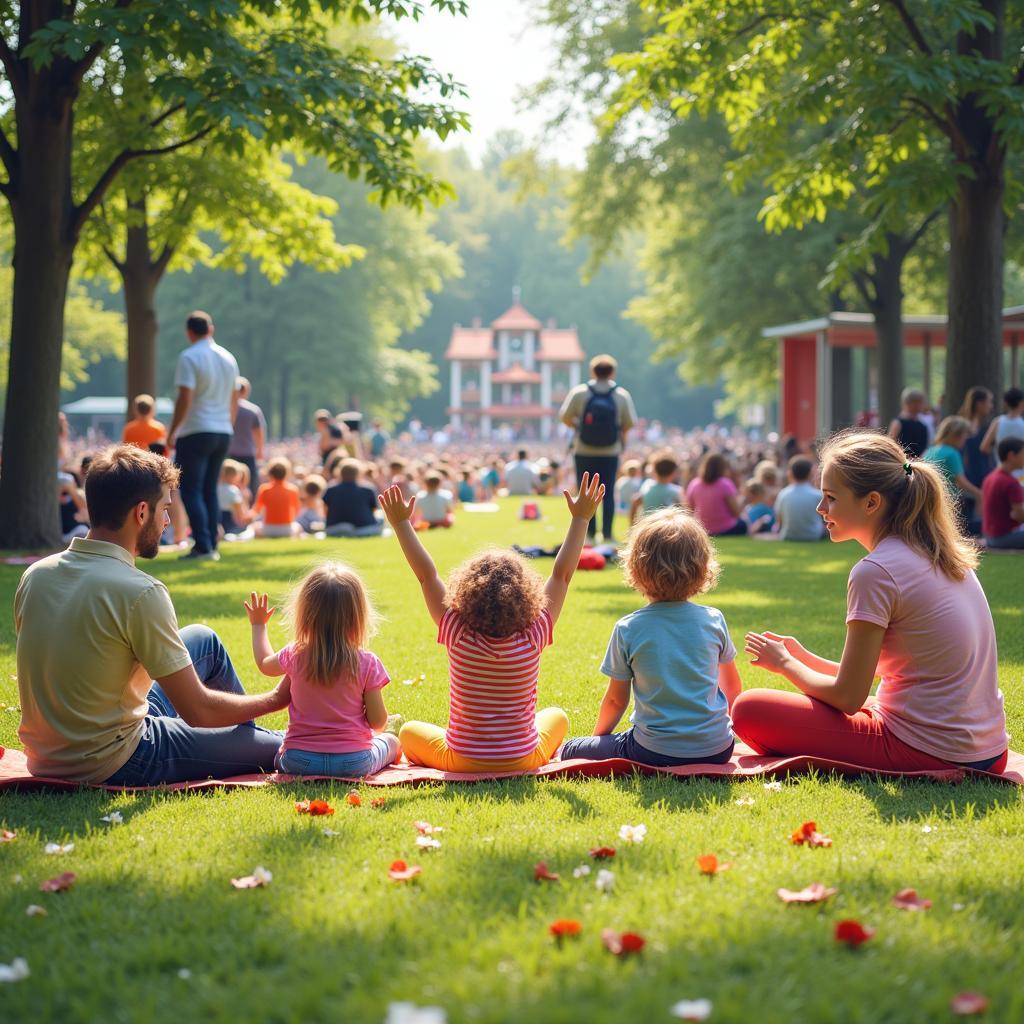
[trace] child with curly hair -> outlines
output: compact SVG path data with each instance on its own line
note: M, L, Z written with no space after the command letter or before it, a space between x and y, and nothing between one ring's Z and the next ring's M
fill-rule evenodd
M547 584L515 555L501 550L484 551L453 571L446 586L411 524L416 499L405 501L399 487L391 487L378 499L412 570L419 581L426 606L438 629L438 642L447 648L450 670L450 710L447 730L428 723L411 721L403 725L398 738L408 761L449 772L510 771L535 769L548 762L568 732L568 718L559 707L536 710L540 654L553 640L552 630L559 616L586 538L587 526L606 492L597 475L584 474L576 500L564 492L572 519Z
M645 516L631 529L623 559L627 584L646 599L646 605L620 619L614 627L600 672L609 679L592 736L570 739L563 747L560 758L623 759L658 767L703 763L726 763L735 747L729 712L742 687L735 661L736 652L721 611L690 601L713 587L720 571L708 533L697 519L684 509L670 507ZM629 730L614 732L633 695L635 706Z

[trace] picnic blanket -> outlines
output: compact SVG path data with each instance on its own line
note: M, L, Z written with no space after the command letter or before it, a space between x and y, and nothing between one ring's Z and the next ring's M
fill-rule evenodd
M525 776L545 778L622 776L636 772L646 775L665 775L683 778L740 779L759 776L774 777L804 773L814 769L837 772L842 775L926 779L939 782L960 782L969 777L986 778L1024 786L1024 754L1010 752L1006 771L1000 775L953 767L934 771L898 772L874 770L844 762L809 756L772 757L758 755L742 744L737 744L733 757L725 764L701 764L657 769L620 758L601 761L575 759L550 763L538 769L526 772L462 773L446 772L401 762L367 778L346 780L379 787L456 782L475 782ZM36 791L41 790L66 791L87 788L115 791L134 788L70 782L29 775L23 751L0 748L0 790ZM281 772L185 782L138 788L174 791L246 787L325 778L317 776L290 776Z

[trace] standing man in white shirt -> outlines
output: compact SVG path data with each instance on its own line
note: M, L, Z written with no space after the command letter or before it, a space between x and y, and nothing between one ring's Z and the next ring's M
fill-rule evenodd
M181 471L180 490L192 531L194 546L184 559L220 560L217 550L217 527L220 519L217 488L221 467L231 442L239 395L236 389L238 366L232 354L213 341L213 321L207 313L196 310L186 320L186 335L191 346L180 354L175 374L175 384L178 390L174 413L168 436L168 448L175 448L175 460Z

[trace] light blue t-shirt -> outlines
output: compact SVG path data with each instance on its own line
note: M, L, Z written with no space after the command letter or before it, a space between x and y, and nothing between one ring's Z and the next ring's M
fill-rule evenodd
M684 601L652 603L622 618L615 624L601 669L605 676L631 682L635 704L631 720L636 740L648 750L671 757L697 758L719 753L734 740L726 697L718 686L718 665L732 662L737 654L720 610Z
M819 490L805 481L788 485L779 492L775 505L776 516L780 526L780 536L783 541L813 541L821 539L824 533L823 520L817 511L822 495Z
M654 479L646 479L642 485L639 492L642 510L645 514L662 508L678 505L682 492L681 486L671 483L661 483Z

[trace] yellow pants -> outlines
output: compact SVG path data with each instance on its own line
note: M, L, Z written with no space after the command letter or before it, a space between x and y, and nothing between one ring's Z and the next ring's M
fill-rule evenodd
M401 728L399 738L403 752L410 762L439 770L455 772L479 772L533 770L547 763L563 741L568 730L568 718L564 711L555 706L538 711L535 718L539 741L534 751L517 759L505 760L470 758L451 750L448 746L445 730L433 724L415 721L406 722Z

